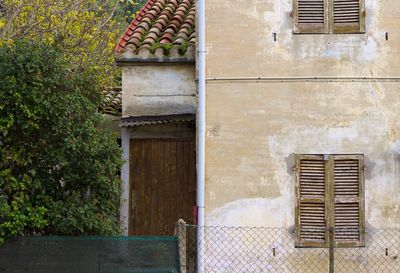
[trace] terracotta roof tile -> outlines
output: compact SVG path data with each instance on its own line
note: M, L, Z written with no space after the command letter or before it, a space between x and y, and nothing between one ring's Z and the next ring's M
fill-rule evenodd
M105 114L119 115L120 116L122 112L122 89L120 88L110 88L103 91L103 98L102 102L100 106L100 111Z
M128 27L119 42L116 48L116 53L123 53L126 49L135 54L140 54L140 52L147 51L151 54L162 51L164 55L169 55L171 51L175 51L180 55L185 55L187 51L193 52L193 48L196 42L195 27L195 0L148 0L148 1L133 21Z

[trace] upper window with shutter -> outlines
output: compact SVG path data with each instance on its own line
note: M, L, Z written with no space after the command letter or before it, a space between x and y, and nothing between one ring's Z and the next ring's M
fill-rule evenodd
M355 247L364 246L364 179L363 174L364 170L363 155L296 155L296 246L301 247L327 247L329 242L329 229L334 228L334 242L336 247Z
M293 0L294 29L294 33L365 33L365 7L364 0Z

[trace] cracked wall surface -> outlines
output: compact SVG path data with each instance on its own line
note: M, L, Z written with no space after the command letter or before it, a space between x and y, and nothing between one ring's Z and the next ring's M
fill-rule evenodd
M195 68L193 64L152 64L133 66L123 66L122 93L122 98L123 102L122 111L122 116L149 116L160 115L183 114L188 114L195 113L196 107Z

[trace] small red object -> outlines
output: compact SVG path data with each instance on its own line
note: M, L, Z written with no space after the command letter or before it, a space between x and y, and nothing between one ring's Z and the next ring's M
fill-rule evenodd
M199 206L195 205L192 210L193 212L193 221L195 225L197 225L198 213L198 207Z

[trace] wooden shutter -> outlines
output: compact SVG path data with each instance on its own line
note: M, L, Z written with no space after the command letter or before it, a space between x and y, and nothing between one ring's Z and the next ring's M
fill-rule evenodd
M326 217L327 213L326 194L326 179L325 162L322 155L296 155L296 239L296 247L322 247L326 245L327 240Z
M332 6L333 12L333 33L361 33L365 31L365 25L364 0L332 0L333 8Z
M327 7L326 0L294 0L294 7L293 7L295 19L294 32L297 33L322 33L326 32L327 12L326 13Z
M364 169L363 156L361 155L350 156L346 155L337 155L332 157L334 158L334 210L335 238L336 246L340 247L357 246L364 246L365 242L364 237L364 179L363 175Z

